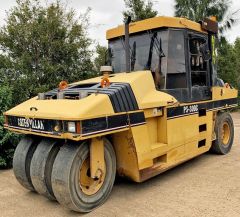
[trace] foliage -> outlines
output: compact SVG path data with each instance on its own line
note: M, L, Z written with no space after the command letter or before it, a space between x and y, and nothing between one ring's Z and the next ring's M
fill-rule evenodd
M103 46L102 46L98 44L96 47L96 53L97 55L94 61L94 66L96 71L99 72L101 66L106 65L107 51L107 47Z
M8 83L12 83L15 102L15 104L39 93L55 87L62 80L66 80L70 82L83 79L88 77L87 71L91 71L93 67L91 60L92 52L88 49L92 41L87 37L88 15L89 10L78 18L73 10L66 10L60 3L60 1L56 1L45 7L40 4L41 0L17 0L17 5L9 11L6 21L6 25L0 30L0 49L2 53L0 60L5 62L4 67L0 66L0 73L7 73Z
M240 89L240 65L239 61L240 55L240 39L238 38L233 45L230 44L226 41L222 41L219 48L218 53L218 74L221 79L235 87L235 88Z
M150 0L147 1L147 2L144 0L124 0L126 8L127 8L126 11L123 12L124 20L125 20L129 17L127 16L131 16L132 20L133 21L137 21L146 19L151 18L157 16L158 12L153 9L153 2Z
M3 126L4 121L3 112L10 108L12 104L12 94L11 89L9 86L3 85L0 83L1 84L0 89L0 169L4 168L8 168L12 166L12 158L14 151L15 148L18 141L19 136L16 135L4 129Z
M237 20L236 16L239 10L236 11L231 13L229 11L229 7L232 1L228 0L202 0L194 1L194 3L190 0L175 0L175 15L179 17L185 17L189 18L189 19L197 22L204 19L204 18L212 16L216 16L220 24L220 30L221 32L232 27L233 24L237 22Z
M234 79L235 77L235 65L236 61L234 49L234 46L230 44L226 41L224 41L220 44L218 52L218 74L220 78L224 80L224 82L228 82L233 84L231 85L236 85L232 83L234 82L235 83Z
M236 60L236 75L235 79L237 86L235 86L239 89L237 90L240 90L240 60L239 62L240 58L240 38L237 38L234 45ZM239 94L240 96L240 93Z

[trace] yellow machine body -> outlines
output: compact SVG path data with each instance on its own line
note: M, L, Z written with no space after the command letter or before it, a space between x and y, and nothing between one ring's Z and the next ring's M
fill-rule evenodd
M150 70L127 73L119 73L110 75L109 80L111 84L119 84L123 83L129 85L136 100L139 109L128 111L116 112L108 95L100 91L96 91L83 98L77 100L67 99L46 99L42 100L37 97L31 99L11 109L5 113L6 119L5 128L18 133L37 135L43 137L50 137L75 141L90 140L94 143L91 159L103 159L103 151L102 147L98 148L96 144L102 144L98 140L105 137L109 139L113 145L115 150L117 161L117 170L119 175L128 177L137 182L141 182L192 158L208 151L215 138L214 128L216 115L220 111L237 106L237 90L233 88L214 86L211 89L212 99L208 100L186 103L181 103L173 96L165 92L156 89L153 77ZM159 17L131 24L130 27L130 34L150 29L163 27L186 28L206 34L208 33L201 28L200 24L181 18L175 18ZM57 124L61 123L62 128L66 122L72 121L79 124L80 131L75 133L58 130L47 131L41 130L41 124L37 121L32 125L31 121L40 120L55 120ZM107 39L115 38L124 34L123 26L107 31ZM84 85L100 83L103 76L74 83L70 85ZM20 123L10 122L11 117L21 118ZM91 162L102 165L96 160ZM91 168L96 168L98 165L91 165ZM28 129L28 125L33 126ZM106 87L104 91L109 90Z

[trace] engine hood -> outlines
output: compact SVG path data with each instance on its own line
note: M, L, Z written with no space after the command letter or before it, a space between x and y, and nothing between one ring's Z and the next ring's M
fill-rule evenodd
M38 100L38 97L29 100L13 108L5 113L5 115L10 116L18 116L32 118L54 119L59 120L78 120L85 119L107 115L110 115L114 113L113 108L108 96L103 94L92 94L80 100L69 100L65 99L53 100Z
M113 114L147 109L149 108L164 107L177 102L177 100L169 94L156 90L152 75L150 71L142 71L138 72L124 73L110 75L109 79L111 84L109 88L101 88L100 83L102 77L99 77L78 82L69 85L69 87L61 91L57 89L47 92L40 96L31 99L21 104L6 112L5 115L10 116L18 116L30 118L55 119L60 120L80 120L113 115Z

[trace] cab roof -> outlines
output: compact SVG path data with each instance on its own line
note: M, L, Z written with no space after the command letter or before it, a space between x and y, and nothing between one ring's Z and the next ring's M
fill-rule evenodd
M160 17L156 17L135 22L131 23L130 22L129 32L130 34L144 31L149 30L155 29L163 27L180 28L184 28L196 31L207 34L207 32L203 29L202 28L201 24L187 19L185 18L174 17L158 16ZM124 35L124 25L121 25L117 27L107 31L106 36L107 40L122 36Z

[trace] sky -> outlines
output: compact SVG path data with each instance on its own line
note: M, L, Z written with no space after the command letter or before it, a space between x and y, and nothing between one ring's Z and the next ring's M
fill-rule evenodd
M103 45L107 45L107 42L105 38L106 34L105 33L107 29L115 27L123 23L122 12L124 9L124 0L62 0L63 3L67 2L68 6L74 9L77 14L84 13L89 6L92 9L90 13L90 19L89 34L90 38L94 39L96 43ZM174 16L174 0L153 0L154 4L154 9L158 11L159 16ZM4 24L6 16L6 11L7 11L16 4L16 0L0 0L0 25ZM227 31L225 35L229 42L233 43L237 37L240 37L240 20L239 23L234 26L231 31ZM235 11L240 8L240 0L232 0L230 11ZM43 3L47 2L51 2L53 0L42 0Z

